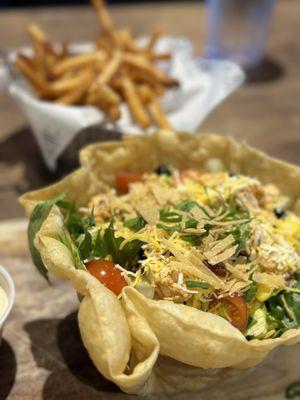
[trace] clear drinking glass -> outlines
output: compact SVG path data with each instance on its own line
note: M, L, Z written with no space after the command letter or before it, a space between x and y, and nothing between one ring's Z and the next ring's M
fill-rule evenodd
M205 52L207 58L220 59L228 59L236 62L243 67L247 68L259 63L262 59L264 55L269 25L275 0L207 0L208 23L207 30L207 42Z

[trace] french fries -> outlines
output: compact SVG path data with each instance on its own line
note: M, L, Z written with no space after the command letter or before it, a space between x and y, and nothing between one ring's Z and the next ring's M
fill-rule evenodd
M163 34L161 30L157 29L153 31L150 37L149 41L147 45L147 49L150 50L152 50L157 42L158 40L162 35Z
M42 78L46 79L47 74L45 62L46 62L45 57L45 45L46 39L44 33L37 25L33 24L29 24L27 28L27 30L32 40L33 46L35 53L35 57L34 61L36 65L36 68L39 72L42 77Z
M114 76L118 70L121 64L122 58L121 59L121 54L118 50L112 57L110 61L107 63L102 72L98 77L97 79L97 83L101 85L101 84L105 84L109 83Z
M163 109L161 105L158 101L156 97L155 99L155 96L149 104L149 111L152 117L156 123L158 127L163 129L170 130L172 129L172 127L166 116Z
M127 77L121 80L123 95L129 107L134 120L140 125L145 128L151 126L151 122L146 110L143 104L134 84L130 79Z
M113 106L117 106L121 103L122 99L120 95L114 90L110 87L104 84L101 84L95 83L90 89L86 99L87 103L87 104L100 105L102 104L104 107L109 105Z
M93 80L94 76L94 74L92 70L88 70L82 80L81 85L74 87L71 88L66 92L59 97L55 99L55 102L62 104L69 105L74 104L74 105L78 104L82 104L86 95L86 93Z
M106 59L106 54L101 51L96 51L96 52L71 56L66 57L55 65L51 70L51 74L55 77L59 77L69 70L73 70L77 68L91 66L97 64L101 64L104 66Z
M47 84L45 80L41 75L40 73L36 73L36 72L32 64L27 61L25 57L19 56L15 61L15 65L32 84L36 89L37 89L38 93L43 93L47 88Z
M125 102L127 104L133 120L138 125L146 129L152 125L171 130L171 125L159 101L159 97L163 95L166 90L178 86L178 82L164 72L155 65L156 61L171 59L171 54L167 53L162 54L155 51L155 45L162 34L160 30L153 31L146 45L142 46L138 43L128 29L116 29L103 0L91 0L96 12L101 28L100 36L95 39L95 50L82 54L71 54L65 42L55 45L49 41L46 35L38 25L31 23L27 28L32 44L34 54L30 57L20 54L16 57L15 65L33 86L40 98L46 100L65 105L92 105L98 107L110 120L115 121L119 120L121 116L121 104Z
M74 76L72 76L59 79L50 83L48 86L46 93L50 98L55 98L63 95L71 91L80 90L81 87L85 86L89 87L94 75L92 69L84 69L79 73Z

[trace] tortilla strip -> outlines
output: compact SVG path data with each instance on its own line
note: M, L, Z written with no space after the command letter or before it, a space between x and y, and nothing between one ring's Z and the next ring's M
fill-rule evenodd
M226 266L227 270L231 272L231 274L237 278L242 280L243 281L248 282L248 275L244 273L240 270L238 269L238 265L234 266L234 267L228 263L226 263Z
M208 276L210 280L214 280L214 284L211 285L216 288L225 289L225 283L206 266L203 262L200 254L197 250L193 249L192 248L189 258L193 264L195 266Z
M225 250L225 251L210 258L208 256L208 262L213 265L223 262L227 260L234 255L238 247L238 245L236 245L232 247Z
M225 239L215 242L217 244L211 246L211 250L204 253L205 257L208 259L212 258L217 255L224 251L227 248L234 243L235 240L233 236L232 235L228 235Z
M155 225L159 220L159 211L155 202L148 200L149 201L139 202L134 205L134 207L139 214L144 218L147 223L151 225Z
M276 275L272 274L256 272L254 272L253 276L253 280L258 283L265 285L268 287L273 288L281 288L285 287L286 284L283 276Z

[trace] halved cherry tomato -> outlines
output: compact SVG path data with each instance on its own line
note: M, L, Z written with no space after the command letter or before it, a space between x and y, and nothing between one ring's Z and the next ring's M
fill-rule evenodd
M142 178L140 174L131 172L119 172L116 176L116 185L119 192L124 194L129 192L129 187L131 183L137 182L141 182Z
M125 280L120 271L115 265L112 261L104 260L91 260L86 265L88 271L105 286L112 291L118 296L121 292L123 287L127 285Z
M249 315L247 304L243 297L237 294L233 296L229 296L225 297L222 301L225 309L225 312L231 324L242 332L246 329L248 323Z
M181 170L180 173L180 178L183 182L184 179L195 179L199 176L199 172L195 170L191 169L187 169L185 170Z

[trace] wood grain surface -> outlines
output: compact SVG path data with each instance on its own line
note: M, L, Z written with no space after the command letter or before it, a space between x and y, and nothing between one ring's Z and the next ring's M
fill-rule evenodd
M300 53L299 47L300 27L299 21L300 7L299 0L277 1L267 49L267 58L261 67L250 74L263 82L246 84L215 109L200 128L201 131L230 135L248 141L253 145L273 155L295 163L299 163L300 142L299 138L300 126L299 106L300 102L300 84L299 75ZM48 173L43 164L37 146L22 114L7 94L0 92L0 205L0 219L15 218L22 215L22 211L17 202L18 195L23 191L46 184L57 178ZM0 11L0 48L7 51L29 44L25 30L26 24L32 20L43 26L53 40L86 41L93 39L98 31L97 19L89 7L40 8L12 11ZM198 55L202 54L205 38L205 11L202 3L185 1L171 4L162 2L142 5L119 5L111 8L111 12L117 24L121 26L130 26L137 35L145 34L154 27L162 27L169 35L184 36L191 40Z
M137 398L120 393L117 387L103 378L90 361L81 341L77 325L77 317L78 299L73 289L65 282L55 280L50 287L36 271L30 259L26 241L26 220L22 220L10 221L0 223L0 262L12 275L16 288L16 298L14 308L4 329L4 339L0 348L0 399L44 400L61 399L83 400L87 399L122 400ZM196 393L161 396L152 396L149 400L284 400L287 385L300 379L299 365L300 345L277 349L271 353L265 362L243 374L243 379L225 382L221 385Z

